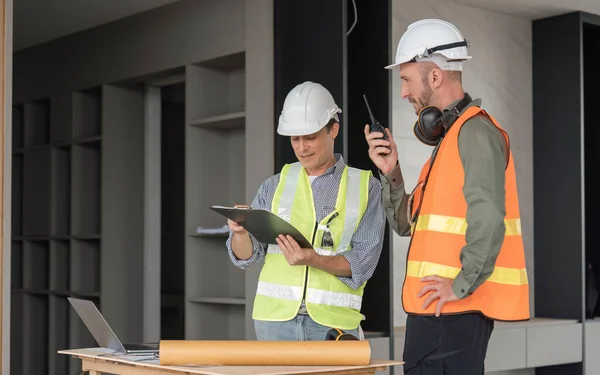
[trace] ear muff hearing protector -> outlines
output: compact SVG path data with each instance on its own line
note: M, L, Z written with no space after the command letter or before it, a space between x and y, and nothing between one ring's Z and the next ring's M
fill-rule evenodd
M441 111L437 108L432 106L424 107L419 113L413 128L415 136L426 145L433 146L437 145L438 143L459 116L460 112L469 104L473 101L468 93L465 93L464 98L452 108L447 110Z

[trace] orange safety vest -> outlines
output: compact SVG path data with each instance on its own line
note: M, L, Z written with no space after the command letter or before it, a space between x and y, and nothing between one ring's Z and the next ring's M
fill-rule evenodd
M514 164L508 136L493 118L477 106L471 106L460 116L450 128L439 146L429 177L430 159L426 162L421 172L419 183L412 194L408 210L416 219L412 225L412 236L408 254L406 274L403 287L402 301L405 311L410 314L435 314L436 300L423 311L422 306L429 293L420 298L416 295L425 284L420 281L421 277L432 275L454 279L461 269L460 252L466 243L465 234L467 227L466 215L467 206L462 190L464 182L464 172L459 153L458 142L459 132L465 121L476 115L482 114L487 116L504 135L509 153L508 163L505 172L505 215L506 233L492 275L470 295L459 300L445 303L441 310L441 314L448 314L468 312L479 312L492 319L506 321L528 320L530 316L529 307L529 291L520 221L520 215Z

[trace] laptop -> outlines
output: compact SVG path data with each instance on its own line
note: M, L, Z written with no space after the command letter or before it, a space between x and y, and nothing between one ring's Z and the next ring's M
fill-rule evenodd
M98 344L102 347L110 349L120 353L131 354L159 354L159 343L146 344L142 343L138 344L132 343L129 344L121 342L106 321L103 316L92 301L67 297L72 306Z

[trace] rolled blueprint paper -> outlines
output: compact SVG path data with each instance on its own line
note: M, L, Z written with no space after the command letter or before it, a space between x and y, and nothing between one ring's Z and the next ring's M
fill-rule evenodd
M369 341L245 341L225 340L221 341L211 340L161 340L159 352L161 365L185 366L190 365L200 366L205 365L258 366L362 366L369 365L371 353Z

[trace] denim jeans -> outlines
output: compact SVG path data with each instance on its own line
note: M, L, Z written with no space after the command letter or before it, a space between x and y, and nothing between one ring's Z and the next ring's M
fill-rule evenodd
M255 320L254 323L257 340L266 341L324 341L327 333L332 327L323 326L317 323L308 315L303 314L299 314L291 320L283 322L276 322ZM362 340L364 335L360 326L356 329L352 330L342 330L346 333L351 334Z

